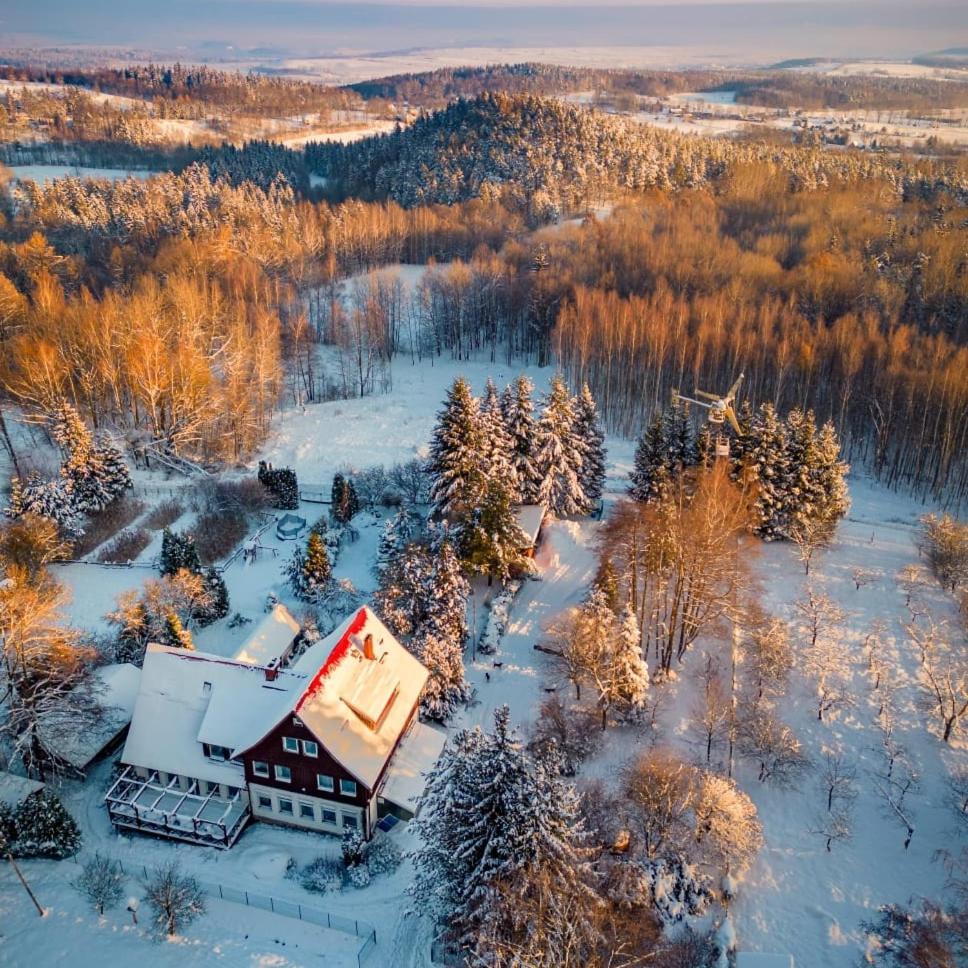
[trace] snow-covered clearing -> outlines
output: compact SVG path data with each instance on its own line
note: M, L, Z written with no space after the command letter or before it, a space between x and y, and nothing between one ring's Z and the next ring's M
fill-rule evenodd
M65 165L37 165L19 165L9 166L14 178L21 180L33 180L42 186L56 179L68 177L76 177L84 179L106 179L114 181L132 177L146 180L157 172L145 170L130 170L111 168L100 168Z
M790 544L759 544L754 566L766 608L792 622L797 665L781 712L817 766L826 750L841 751L858 768L852 839L825 848L824 839L811 831L822 800L816 768L790 790L759 783L754 766L739 760L735 778L756 802L767 844L741 884L733 910L741 949L791 952L799 968L848 968L856 963L865 943L858 925L882 904L920 894L937 898L947 877L934 852L956 846L945 784L951 765L965 759L963 740L946 747L926 726L931 722L921 705L918 662L901 625L908 615L896 577L908 565L922 569L924 608L943 619L953 608L919 562L915 539L921 504L856 477L851 480L853 507L831 548L816 553L809 580L839 603L848 614L836 636L849 657L849 689L853 704L818 722L814 689L802 670L804 632L798 628L792 604L802 597L808 580ZM69 949L79 966L136 961L284 965L316 962L317 934L295 921L218 903L178 941L154 945L134 929L123 909L97 919L67 884L78 870L72 863L25 862L24 869L52 913L39 920L5 865L0 870L0 963L57 964ZM300 865L338 848L335 839L254 823L229 852L114 834L101 801L109 782L110 763L104 763L84 783L64 782L63 797L83 828L87 853L96 848L133 865L155 865L174 856L199 878L366 920L377 926L379 943L368 964L388 968L429 966L430 924L406 913L409 864L363 889L314 896L284 874L290 856ZM446 359L416 362L400 356L393 365L390 393L286 409L262 455L277 466L295 466L302 486L328 488L335 470L394 463L423 455L445 391L458 373L467 376L478 393L489 375L501 387L524 369L543 391L553 369ZM514 721L527 731L549 688L570 696L570 688L547 657L534 649L551 622L582 599L595 573L598 521L555 521L547 528L536 558L538 580L526 581L511 607L507 630L494 655L466 657L475 699L449 728L490 723L494 707L507 702ZM586 763L581 776L610 780L629 757L655 743L670 744L692 760L698 756L690 715L696 669L709 649L727 657L726 642L709 636L691 650L660 708L659 731L610 725L598 754ZM881 648L895 690L896 738L920 773L920 784L907 795L916 833L905 851L903 830L888 814L873 785L881 736L874 723L878 703L866 665L865 638L875 618L885 622ZM258 620L270 591L298 612L281 570L296 543L281 541L270 526L254 563L233 562L225 574L233 611ZM80 626L104 629L102 617L122 590L139 586L153 572L68 564L55 570L75 593L69 617ZM364 512L353 521L360 539L343 547L334 573L353 582L364 598L371 594L380 528L387 512ZM634 445L610 438L607 505L623 494ZM250 627L230 629L226 619L195 634L199 649L231 655ZM477 581L471 607L479 628L490 589ZM325 964L340 966L339 944L357 941L345 935L331 947L327 934ZM304 502L299 513L311 521L327 508ZM854 571L870 572L868 583L856 589ZM414 269L405 281L413 285L421 270Z

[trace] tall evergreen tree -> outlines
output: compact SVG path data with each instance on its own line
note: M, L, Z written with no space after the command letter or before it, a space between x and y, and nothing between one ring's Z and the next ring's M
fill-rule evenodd
M212 623L228 615L230 603L226 583L214 566L210 566L202 574L208 603L201 609L195 611L195 617L199 625L203 627Z
M430 675L420 700L421 713L426 717L443 723L453 716L460 704L467 701L471 695L471 688L465 677L462 646L456 640L446 637L439 637L430 633L420 633L411 643L410 648L428 670Z
M456 945L474 952L482 937L494 937L494 922L505 908L504 885L520 870L545 873L565 888L578 886L585 871L581 846L582 837L576 792L560 777L557 756L531 756L510 724L507 706L496 709L494 731L463 730L448 744L429 776L415 822L421 847L415 855L415 896L450 927Z
M334 477L331 492L331 514L334 521L344 524L349 523L360 510L359 499L352 481L348 479L341 473L336 473Z
M486 482L486 476L483 463L485 448L484 434L478 401L473 395L469 383L462 377L458 377L448 392L443 409L438 414L437 423L431 441L428 469L432 479L431 499L436 517L457 521L467 518L480 503Z
M17 477L11 478L10 501L4 512L7 517L16 518L26 514L33 514L53 521L57 525L62 536L68 539L75 538L83 533L73 495L73 487L70 481L63 478L48 481L43 479L36 474L24 481Z
M310 531L305 549L297 548L286 567L286 573L294 595L301 600L314 603L319 601L328 589L332 580L332 569L325 543L318 531Z
M817 437L817 462L815 470L815 479L818 489L823 494L821 516L832 526L847 513L850 507L850 499L846 481L849 466L841 460L841 447L833 422L827 421L820 430Z
M512 442L512 462L514 467L518 501L523 504L537 503L540 478L536 462L536 429L532 396L534 388L532 382L523 374L512 384L505 388L502 398L502 409L506 426Z
M162 544L159 562L161 575L166 576L175 575L178 571L185 569L193 573L200 573L201 565L194 539L191 534L173 532L170 528L165 528L162 537Z
M786 427L771 403L765 403L759 409L750 426L746 454L746 467L755 473L756 495L754 503L754 531L761 537L769 541L785 536L787 524L786 519L791 481Z
M630 481L629 493L636 500L644 503L664 496L670 482L663 423L661 414L657 413L648 424L640 437L636 447Z
M462 570L460 561L452 543L446 539L440 545L435 556L426 592L427 597L421 629L429 634L455 641L462 646L467 634L466 606L470 588Z
M184 627L180 618L176 612L169 612L165 619L162 637L162 644L188 650L194 650L194 644L190 631Z
M588 507L580 479L582 468L581 450L574 434L575 416L571 398L562 377L554 376L536 432L536 464L540 479L536 498L552 515L565 516L587 513Z
M484 469L487 477L500 479L508 491L512 502L517 502L519 491L516 466L514 461L515 447L506 423L500 398L493 380L488 376L483 397L480 404L480 414L483 437L484 457Z
M495 477L487 481L481 504L459 528L458 544L462 561L471 572L498 579L503 582L528 570L530 562L524 552L529 540L518 524L512 507L508 489L500 479Z
M783 511L788 535L822 517L825 503L825 496L818 474L820 463L816 425L813 412L796 408L787 415L787 457L789 484L786 490L786 499Z
M596 404L587 383L584 383L581 391L575 401L575 435L581 450L582 466L580 474L580 480L588 507L594 506L601 498L604 488L606 469L606 452L604 444L605 436L601 427Z
M642 653L641 631L634 608L629 604L623 609L618 621L616 646L611 678L613 701L620 706L626 718L638 719L644 711L650 683L648 668Z

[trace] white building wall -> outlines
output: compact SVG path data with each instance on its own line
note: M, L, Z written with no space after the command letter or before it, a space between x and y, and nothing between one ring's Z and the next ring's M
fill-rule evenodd
M344 829L344 817L351 817L356 819L356 828L363 832L364 826L363 810L356 806L331 800L250 783L249 787L251 811L255 818L317 831L341 835ZM323 810L332 811L335 815L335 822L330 822L324 817ZM292 803L292 813L284 812L285 801ZM304 815L304 809L312 811L312 817ZM269 803L262 803L263 798Z

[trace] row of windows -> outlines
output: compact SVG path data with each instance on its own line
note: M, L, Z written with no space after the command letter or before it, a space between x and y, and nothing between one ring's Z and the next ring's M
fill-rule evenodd
M303 755L314 758L318 757L318 745L315 741L309 740L300 740L296 738L288 737L283 737L282 742L285 752L298 754L300 751L300 742Z
M303 801L298 801L294 804L294 800L284 797L277 797L277 808L273 808L273 798L264 794L259 794L258 801L260 809L276 812L283 817L295 817L295 806L298 805L298 815L300 819L316 821L335 826L337 825L337 810L320 805L317 813L317 805ZM358 829L359 824L358 817L354 814L346 813L341 811L342 828Z
M332 793L335 789L333 776L324 774L316 774L317 789L324 792ZM273 766L275 781L288 783L292 781L291 769L286 765L277 764ZM340 778L340 794L347 797L355 797L357 793L357 785L355 781ZM270 774L270 768L268 762L258 761L252 761L252 767L253 773L256 777L269 778Z

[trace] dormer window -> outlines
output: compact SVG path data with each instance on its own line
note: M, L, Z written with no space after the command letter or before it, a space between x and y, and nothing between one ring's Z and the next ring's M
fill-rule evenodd
M231 757L231 750L225 747L213 744L203 744L203 752L208 758L219 761L229 760Z

